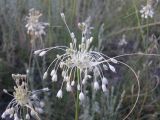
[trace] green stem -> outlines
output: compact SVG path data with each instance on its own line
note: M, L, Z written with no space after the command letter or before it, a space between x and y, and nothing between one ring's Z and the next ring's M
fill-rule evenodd
M52 35L51 22L52 12L52 7L51 9L52 5L52 4L51 0L49 0L48 3L48 22L50 25L48 35L48 45L51 45L52 43Z
M76 109L75 112L75 120L78 120L79 114L79 92L77 88L77 93L76 97L75 108ZM77 74L78 82L79 84L80 76L80 70L77 70Z
M147 18L147 36L145 44L145 53L147 53L147 50L149 38L149 24L148 26L149 22Z
M76 109L75 114L75 120L79 120L78 119L79 114L78 116L79 113L79 91L77 89L76 101L75 105Z
M145 38L143 34L143 28L142 30L140 19L138 14L138 10L136 5L135 0L132 0L134 7L135 11L138 24L139 30L140 28L140 32L143 42L144 44L145 42Z

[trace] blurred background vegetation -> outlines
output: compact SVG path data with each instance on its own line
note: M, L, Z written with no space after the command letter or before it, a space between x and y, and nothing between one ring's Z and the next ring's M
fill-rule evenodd
M25 18L28 14L29 9L34 8L41 11L43 14L42 21L50 23L50 27L46 28L47 35L43 37L45 47L60 45L68 45L70 41L69 35L60 16L60 12L64 12L66 16L66 20L71 30L76 34L77 38L80 38L80 32L77 27L78 22L84 21L87 17L91 16L91 26L93 26L92 34L94 38L93 46L95 46L97 50L101 51L111 57L122 54L140 52L152 54L159 54L160 30L160 8L158 3L154 8L155 12L154 18L141 19L139 11L142 5L146 5L147 0L0 0L0 114L3 112L6 106L11 99L8 95L5 95L2 91L4 88L9 90L12 94L14 82L11 78L11 73L26 73L28 66L31 49L30 36L27 35L25 26L26 22ZM106 75L109 80L109 92L107 95L102 93L101 91L96 92L92 90L88 89L88 96L85 103L81 105L80 115L79 120L120 120L124 118L133 106L137 96L137 83L132 73L127 68L120 65L116 65L117 73L115 74L106 72ZM141 88L140 98L132 114L128 118L128 120L160 120L160 86L159 82L160 76L160 58L151 56L128 56L118 59L130 65L136 71L139 76ZM56 95L59 85L51 83L49 78L45 81L40 80L42 75L51 61L56 55L59 52L55 51L55 54L51 54L47 57L43 59L36 57L33 58L31 68L32 71L30 75L31 82L30 84L32 89L40 88L48 85L52 91L41 96L46 103L44 114L42 115L42 119L47 120L74 120L74 99L71 94L65 93L62 100L57 99ZM41 48L41 45L37 45L37 49Z

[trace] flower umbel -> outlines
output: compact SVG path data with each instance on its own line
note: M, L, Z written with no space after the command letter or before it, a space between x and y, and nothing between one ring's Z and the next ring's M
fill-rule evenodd
M93 39L93 38L90 34L92 29L93 29L90 25L90 21L91 19L89 18L84 22L78 24L78 26L82 33L82 36L80 44L78 42L76 38L74 33L70 31L65 19L65 14L61 13L62 20L63 20L69 32L70 36L72 40L69 47L65 46L59 46L47 48L35 51L34 53L37 55L42 56L49 52L50 51L54 49L59 49L65 52L61 55L57 55L57 59L56 57L49 66L45 73L43 78L47 78L46 77L51 70L50 76L51 75L53 83L57 81L57 70L60 69L62 70L62 75L63 79L61 87L57 94L57 98L62 98L62 87L65 85L68 92L72 91L74 86L80 91L79 98L81 101L85 99L84 91L83 87L92 76L93 78L93 82L92 84L95 90L99 89L101 84L101 86L102 90L106 93L107 89L108 82L103 73L106 70L110 70L114 72L116 72L115 68L113 67L111 63L119 63L113 58L111 58L99 52L91 50L91 46ZM54 65L52 69L51 66ZM41 54L44 53L46 53L45 54Z
M33 37L34 36L36 38L42 37L41 36L46 34L44 30L47 25L48 27L49 23L41 22L39 22L39 18L42 16L42 12L41 14L38 10L36 10L33 8L29 10L29 15L25 18L27 19L27 23L25 27L27 28L27 33Z
M151 18L152 18L154 14L154 10L151 4L148 3L146 6L142 6L142 7L141 11L140 9L141 17L146 19L150 17Z
M6 89L2 90L13 97L14 97L7 107L5 111L2 115L1 117L4 119L4 117L5 119L8 115L11 119L13 116L14 120L18 120L23 119L22 114L22 113L26 113L25 117L26 117L27 120L30 120L31 116L36 118L39 119L38 113L42 113L43 111L44 103L38 99L37 94L40 92L44 91L48 91L48 88L44 88L40 90L30 91L28 89L28 84L26 75L18 74L12 74L12 78L15 80L16 86L14 86L14 91L13 95L9 94Z

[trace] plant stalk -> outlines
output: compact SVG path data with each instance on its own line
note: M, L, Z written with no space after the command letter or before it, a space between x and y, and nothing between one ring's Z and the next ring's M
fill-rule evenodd
M79 92L77 88L76 98L75 107L75 120L78 120L79 114ZM80 70L77 70L77 74L78 84L80 80Z

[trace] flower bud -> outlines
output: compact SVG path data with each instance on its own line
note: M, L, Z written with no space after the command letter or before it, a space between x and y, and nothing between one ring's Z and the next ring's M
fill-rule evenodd
M80 84L77 85L77 90L80 90Z
M53 69L50 74L52 77L55 73L56 75L56 73L55 69Z
M62 98L63 94L61 89L60 89L57 94L58 99L59 98Z
M67 92L71 92L72 90L72 88L69 82L67 82L66 87Z
M34 54L36 55L40 54L41 50L38 50L34 51Z
M64 13L62 13L60 14L63 20L65 20L65 17Z
M115 68L111 65L109 63L109 67L112 72L116 72Z
M107 89L105 84L102 84L102 88L103 92L107 92L109 90Z
M39 53L39 57L40 55L41 57L45 55L47 51L43 51Z
M99 84L96 80L94 83L94 89L97 90L99 89Z
M107 85L108 83L108 82L107 78L103 77L102 80L102 84Z
M26 114L26 120L30 120L30 115L28 114Z
M84 92L80 92L79 96L79 100L82 101L86 98L85 97L83 93Z
M56 82L57 80L57 75L55 73L52 77L52 82Z
M45 80L46 79L48 75L47 71L46 71L43 76L43 80Z
M75 83L74 79L71 83L71 86L74 86Z

